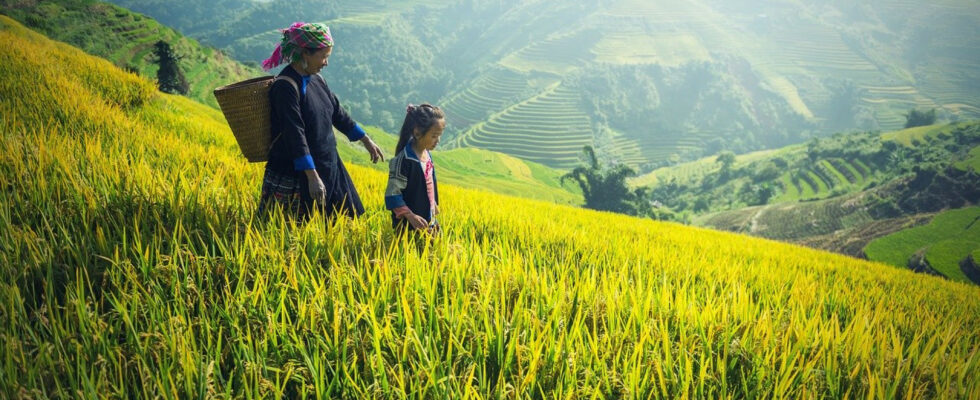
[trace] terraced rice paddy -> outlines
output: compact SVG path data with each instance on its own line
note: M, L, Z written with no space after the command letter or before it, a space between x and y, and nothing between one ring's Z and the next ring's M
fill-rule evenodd
M699 39L694 35L677 33L657 35L651 35L638 32L634 33L618 33L604 36L592 49L598 62L620 64L660 64L666 66L677 66L690 62L707 61L711 59L710 55Z
M909 258L918 253L923 254L932 267L950 279L969 283L969 280L959 267L959 263L980 248L980 207L970 207L940 213L927 225L901 231L875 240L868 244L865 251L869 259L899 266L907 265Z
M531 89L531 84L526 76L505 68L498 68L483 74L476 80L462 91L455 94L441 102L441 107L446 111L449 122L456 129L462 131L479 122L483 121L492 114L499 111L520 101L522 95Z
M676 42L683 35L690 35L683 45L696 45L690 51L695 55L701 54L697 47L703 47L709 52L729 52L735 43L729 32L735 27L728 18L699 2L685 0L666 2L656 2L641 0L621 0L612 4L597 16L598 23L608 30L614 31L612 43L622 42L624 34L629 41L638 42L651 34L659 37L657 46L664 46L658 50L668 50L666 54L679 51L670 47L680 44ZM632 33L638 29L645 33ZM597 54L604 54L601 49ZM636 50L626 49L627 52Z
M698 21L702 18L699 14L700 9L691 1L656 2L641 0L621 0L612 4L606 9L605 14L612 16L628 17L635 18L643 18L654 21L660 21L664 25L672 25L690 23Z
M812 203L786 203L747 208L736 211L724 212L704 217L701 225L739 232L761 235L767 238L779 240L791 240L828 234L844 229L870 222L874 220L853 196L849 196Z
M528 160L558 168L571 168L578 165L583 146L593 144L593 136L590 118L580 110L578 103L578 93L557 84L540 95L520 103L492 116L485 122L479 123L460 137L458 141L460 145L477 147L509 154Z
M593 55L586 50L594 45L598 39L598 34L589 30L579 30L572 33L554 37L533 43L501 60L500 64L519 71L541 71L562 75L579 68L586 63L593 60Z
M747 73L762 82L761 91L777 92L796 113L815 124L827 122L824 110L834 95L833 80L852 82L859 90L860 112L875 121L859 121L865 129L893 130L903 127L909 109L940 108L967 118L980 117L979 85L980 45L975 40L943 45L926 69L910 70L900 56L866 43L832 13L825 15L819 10L800 11L789 5L773 6L772 22L763 14L732 15L719 11L720 2L693 0L665 2L623 0L610 2L578 27L566 27L507 56L498 63L506 70L555 74L555 79L590 63L623 65L657 64L669 67L726 57L745 58L751 66ZM506 123L522 123L526 118L516 119L503 109L529 98L525 91L523 97L520 79L511 83L494 70L489 78L476 80L472 87L452 95L447 103L459 130L476 134L458 142L488 145L489 137L515 129ZM611 143L601 143L614 160L634 167L700 153L716 132L689 131L668 137L662 132L613 132ZM974 12L958 1L951 0L927 5L906 1L891 1L884 5L913 19ZM808 173L807 181L796 182L799 194L818 197L844 183L841 177L822 178ZM496 146L518 156L529 153L529 148L519 152L514 144ZM848 184L863 184L860 178L846 180ZM845 177L857 175L838 170ZM568 165L563 160L550 165Z
M870 177L871 172L869 168L858 160L848 160L837 158L819 160L811 167L795 173L785 173L780 178L783 188L782 193L774 199L774 202L782 202L802 200L810 200L829 197L836 191L862 188Z
M963 123L958 124L921 126L889 132L882 134L882 140L894 141L908 147L916 146L916 142L928 141L930 137L943 134L947 134Z
M633 135L616 137L613 140L613 148L619 159L627 165L636 166L645 163L678 159L682 156L692 154L697 154L703 146L703 142L700 136L692 134L688 135L678 134L663 137L655 132L634 132Z
M881 127L889 130L902 128L906 120L906 115L910 109L927 109L936 108L941 106L934 101L924 96L915 88L911 86L863 86L864 96L861 101L874 107L876 119Z

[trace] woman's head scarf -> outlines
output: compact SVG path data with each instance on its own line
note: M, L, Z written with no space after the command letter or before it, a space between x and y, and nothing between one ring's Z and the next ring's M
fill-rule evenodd
M279 29L284 34L281 42L275 49L270 57L263 61L262 65L265 70L269 70L285 62L292 62L300 59L303 48L316 49L320 49L333 46L333 40L329 29L326 25L318 23L311 23L297 22L285 29Z

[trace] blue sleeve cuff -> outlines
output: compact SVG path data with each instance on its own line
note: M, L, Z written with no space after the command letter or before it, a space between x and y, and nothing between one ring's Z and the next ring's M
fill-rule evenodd
M355 124L353 129L347 136L350 141L356 141L361 139L366 136L366 132L363 129L359 124Z
M306 170L315 169L315 167L311 155L308 154L302 157L294 159L294 169L298 171L302 171Z
M402 195L393 195L385 197L385 201L386 209L391 210L402 206L406 206L405 202Z

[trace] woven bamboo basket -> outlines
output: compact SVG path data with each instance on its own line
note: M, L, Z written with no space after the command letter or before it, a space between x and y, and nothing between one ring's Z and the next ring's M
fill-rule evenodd
M220 87L214 90L214 94L225 117L238 143L243 154L249 162L262 162L267 161L271 138L271 108L268 96L269 90L275 78L271 76L250 79Z

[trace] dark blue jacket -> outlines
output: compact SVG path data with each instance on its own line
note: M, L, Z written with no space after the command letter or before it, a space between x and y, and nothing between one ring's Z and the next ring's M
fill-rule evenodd
M425 182L424 167L409 142L402 151L397 154L389 163L389 178L385 194L385 203L388 210L393 210L402 206L407 206L413 213L422 217L431 225L435 223L434 217L431 213L433 206L430 204ZM401 225L408 225L407 221L396 217L394 211L392 211L392 225L397 228ZM439 202L438 187L435 170L433 168L433 181L434 195L437 205Z

